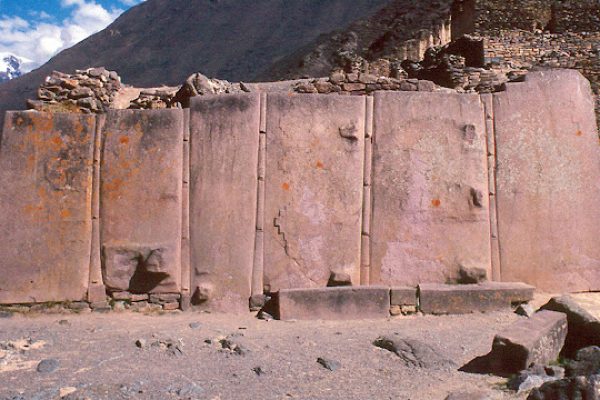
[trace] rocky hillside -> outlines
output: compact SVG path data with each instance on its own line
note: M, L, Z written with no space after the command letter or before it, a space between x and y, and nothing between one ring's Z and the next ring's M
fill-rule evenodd
M358 58L373 61L379 58L415 59L405 47L406 41L415 39L420 40L448 20L452 0L393 0L374 14L356 21L344 29L321 36L299 50L274 63L267 69L256 76L261 80L278 79L289 79L326 76L333 67L341 66ZM432 44L436 44L440 38L433 38Z

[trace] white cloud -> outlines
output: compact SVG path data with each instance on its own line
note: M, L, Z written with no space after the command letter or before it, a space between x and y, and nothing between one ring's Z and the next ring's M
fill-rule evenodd
M29 22L19 17L0 16L0 53L9 53L22 58L30 60L23 67L25 72L38 67L60 51L66 48L70 47L91 35L103 29L116 19L124 11L120 9L106 9L92 0L61 0L61 7L72 8L70 16L62 22L54 23L48 20L47 14L39 14L37 20ZM140 3L140 0L120 0L125 5L132 5Z

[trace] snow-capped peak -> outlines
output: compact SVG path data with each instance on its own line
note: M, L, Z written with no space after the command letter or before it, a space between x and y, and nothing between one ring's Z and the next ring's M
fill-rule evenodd
M30 61L25 59L21 58L9 53L4 53L0 52L0 83L19 77L23 74L22 69L25 62Z

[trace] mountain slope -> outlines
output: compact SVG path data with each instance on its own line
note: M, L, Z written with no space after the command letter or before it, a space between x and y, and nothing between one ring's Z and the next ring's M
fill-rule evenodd
M421 32L435 32L435 27L449 20L451 0L394 0L389 3L373 14L356 21L344 29L321 36L297 51L278 61L262 72L257 77L262 80L273 79L292 79L304 77L326 76L334 66L339 66L344 63L343 56L359 56L369 61L388 57L392 58L401 57L401 47L404 42L418 38Z
M37 70L0 85L0 113L8 109L22 109L26 98L34 97L35 89L52 70L71 71L91 66L103 66L119 72L124 82L142 87L179 84L193 72L200 71L209 76L236 81L241 80L251 81L278 60L287 56L325 33L341 29L358 19L374 13L390 0L149 0L126 12L107 28L69 49L63 51Z

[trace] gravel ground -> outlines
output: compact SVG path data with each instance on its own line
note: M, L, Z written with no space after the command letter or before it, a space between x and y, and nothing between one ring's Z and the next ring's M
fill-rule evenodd
M137 399L438 399L442 400L452 391L486 391L492 399L524 399L526 395L518 396L508 391L503 378L459 372L458 368L472 359L489 352L495 332L521 317L508 312L454 316L411 316L382 320L333 322L329 321L262 321L250 315L237 317L204 313L171 313L163 315L146 315L129 312L104 314L16 316L0 319L0 399ZM433 347L438 358L452 361L453 365L435 360L426 369L412 366L392 352L374 346L372 342L381 336L397 339L416 339ZM317 362L318 358L333 361L333 372Z

